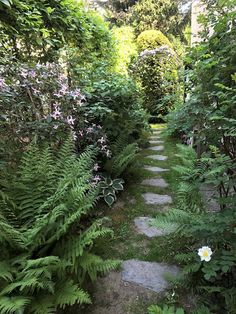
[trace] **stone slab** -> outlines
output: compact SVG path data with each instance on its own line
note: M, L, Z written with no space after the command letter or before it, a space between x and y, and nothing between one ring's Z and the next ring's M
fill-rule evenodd
M154 135L156 136L150 136L149 139L152 140L157 140L162 138L158 135Z
M125 281L130 282L159 293L165 291L170 285L165 278L165 274L170 274L174 276L178 274L179 270L178 266L165 264L164 263L146 262L132 259L134 260L128 260L123 263L122 280Z
M164 150L164 146L153 146L148 148L151 150L156 151L163 151Z
M162 195L154 193L143 193L142 196L144 200L147 205L161 205L170 204L172 203L172 199L171 196L167 195Z
M150 155L145 157L148 158L155 160L164 161L168 159L168 157L163 155Z
M154 173L166 172L170 170L168 169L163 168L159 167L149 166L144 166L144 169L150 171Z
M161 140L150 140L149 143L152 144L162 144L165 142Z
M143 234L150 238L161 236L163 236L169 234L168 230L163 229L155 227L156 226L151 225L153 222L155 220L149 217L138 217L134 219L134 223L137 231L139 234Z
M157 179L149 179L143 180L141 184L144 185L158 187L164 188L168 187L168 185L166 181L164 179L160 178L155 178Z

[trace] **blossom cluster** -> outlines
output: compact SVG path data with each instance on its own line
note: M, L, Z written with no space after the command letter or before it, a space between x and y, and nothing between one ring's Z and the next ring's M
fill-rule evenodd
M155 56L157 54L164 54L170 57L175 55L174 51L168 46L166 45L162 45L164 46L161 46L157 48L150 50L145 50L141 52L139 56L142 58L144 58L148 56Z

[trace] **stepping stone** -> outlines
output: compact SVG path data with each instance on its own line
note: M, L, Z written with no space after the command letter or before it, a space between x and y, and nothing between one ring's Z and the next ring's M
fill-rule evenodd
M164 146L152 146L154 147L149 147L150 150L159 151L160 151L164 150Z
M169 171L169 169L167 169L159 167L148 166L144 166L144 169L150 171L154 173L157 173Z
M143 197L146 204L149 205L161 205L170 204L172 203L172 199L171 196L167 195L163 195L152 193L144 193L146 194L142 194L142 198Z
M173 276L177 275L179 271L178 267L174 265L168 265L163 263L147 262L136 260L128 260L123 262L122 280L133 283L156 292L162 292L166 290L170 286L169 282L165 278L165 274L170 274Z
M150 140L149 143L152 144L160 144L164 143L164 141L158 140Z
M152 140L156 140L162 138L160 136L156 135L154 136L153 136L148 137Z
M145 185L151 186L164 188L168 187L168 186L167 182L163 179L159 178L161 179L147 179L141 182L143 183L140 184Z
M162 229L156 227L151 225L151 224L154 220L154 219L147 217L138 217L134 219L134 223L137 231L139 234L143 234L150 238L154 237L163 236L169 234L168 230Z
M164 161L168 159L168 157L163 155L150 155L145 157L148 158L155 160Z

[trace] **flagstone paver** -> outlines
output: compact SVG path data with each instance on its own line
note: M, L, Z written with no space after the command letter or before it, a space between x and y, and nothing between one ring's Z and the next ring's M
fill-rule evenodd
M146 158L150 158L151 159L160 161L164 161L168 159L168 157L163 155L148 155L150 156L146 156Z
M172 199L171 196L167 195L162 195L154 193L146 193L142 194L142 198L143 197L146 204L151 205L161 205L170 204L172 203Z
M143 180L141 184L144 185L158 187L164 188L168 187L168 185L166 181L164 179L160 178L155 178L157 179L153 178L155 179L149 179Z
M151 150L156 151L163 151L164 150L164 146L153 146L148 148Z
M133 283L159 293L162 292L169 287L169 284L165 277L166 274L177 275L179 271L178 267L174 265L168 265L164 263L146 262L133 259L134 260L128 260L123 263L122 280Z
M138 217L134 219L134 223L137 231L138 233L143 234L150 238L159 236L163 236L168 234L171 232L166 229L157 228L157 227L151 225L154 220L153 218L147 217Z
M157 173L169 171L169 169L161 168L162 167L150 166L144 166L144 169L150 171L154 173Z
M158 135L154 135L156 136L150 136L149 139L152 140L157 140L162 138Z
M165 142L161 140L149 140L149 143L152 144L162 144Z

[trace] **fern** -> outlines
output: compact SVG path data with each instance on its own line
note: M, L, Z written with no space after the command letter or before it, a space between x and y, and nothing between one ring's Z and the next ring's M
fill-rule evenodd
M30 298L20 297L15 296L11 297L9 297L3 296L5 297L0 297L0 313L3 314L19 313L24 311L25 308L29 305L31 301Z
M135 143L129 144L128 141L126 134L124 136L119 138L112 146L112 151L114 156L111 160L109 165L108 163L108 167L110 167L110 171L115 177L119 177L135 159L138 149L138 145Z
M0 313L54 313L58 307L63 308L67 305L86 303L91 303L89 295L82 288L83 280L88 274L92 280L96 278L98 273L103 273L118 266L119 262L110 260L105 261L91 252L93 243L97 238L111 233L110 229L103 227L103 220L91 221L87 218L98 198L98 191L92 187L92 171L96 153L90 148L77 158L74 153L72 143L68 140L56 155L49 147L41 150L32 144L23 157L16 176L6 182L4 189L0 194L0 239L2 247L0 255L1 259L0 268Z

